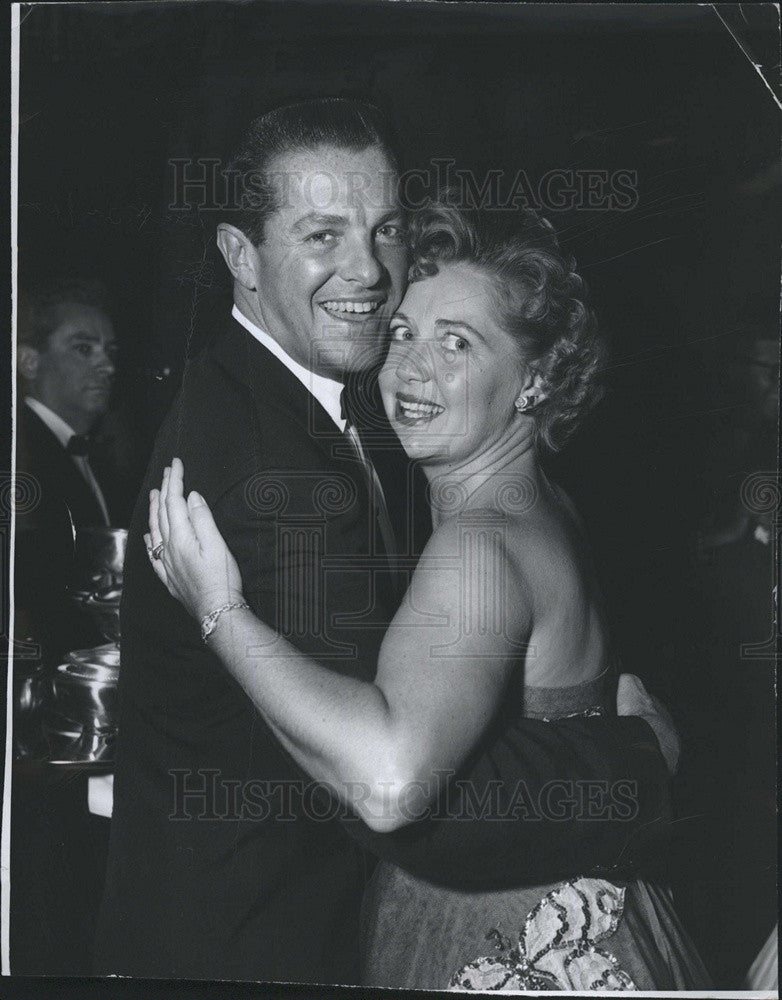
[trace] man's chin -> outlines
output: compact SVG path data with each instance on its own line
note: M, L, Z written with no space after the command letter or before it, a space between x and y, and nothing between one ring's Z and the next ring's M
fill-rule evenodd
M334 370L343 374L360 372L372 369L383 359L384 341L374 336L357 336L343 338L338 342L330 337L328 343L328 349L320 352L321 361L326 363Z
M94 417L100 416L108 410L111 396L111 390L88 390L83 396L81 400L81 409L87 414Z
M349 371L361 370L372 366L380 359L385 347L388 329L388 317L380 318L374 316L366 319L362 322L333 320L329 319L321 325L315 345L316 351L323 357L340 358L340 366Z

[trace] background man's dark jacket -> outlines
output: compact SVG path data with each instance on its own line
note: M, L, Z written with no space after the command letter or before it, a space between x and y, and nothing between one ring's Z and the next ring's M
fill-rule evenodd
M24 498L16 522L15 605L22 612L25 631L29 631L42 647L45 661L52 665L70 650L103 641L88 618L69 603L67 593L73 561L73 531L83 527L103 524L104 520L96 498L71 456L48 427L26 403L20 401L17 410L17 473L20 479L20 492ZM23 636L19 627L16 635Z
M35 768L34 759L48 755L48 747L42 738L40 713L14 719L16 745L25 746L31 759L15 772L12 789L11 858L12 871L10 941L13 974L85 975L90 967L94 923L102 881L108 826L106 820L91 820L87 809L87 775ZM51 672L69 651L106 642L90 618L70 602L68 592L73 563L74 530L105 523L96 498L72 458L55 435L27 404L19 400L17 408L17 505L14 584L16 639L24 641L26 656L13 663L17 679L42 667ZM98 462L89 459L112 511L108 478Z

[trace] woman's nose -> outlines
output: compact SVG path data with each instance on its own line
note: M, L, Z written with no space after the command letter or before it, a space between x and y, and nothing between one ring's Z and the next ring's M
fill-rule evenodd
M421 382L428 382L431 378L431 369L426 348L419 346L414 346L400 351L396 366L396 373L400 381L410 382L414 381Z

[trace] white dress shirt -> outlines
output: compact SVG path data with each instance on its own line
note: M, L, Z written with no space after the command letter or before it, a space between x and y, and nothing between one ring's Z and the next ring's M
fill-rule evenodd
M73 428L57 414L39 400L29 395L24 398L25 404L39 417L57 438L65 450L71 438L77 435ZM75 455L70 455L70 457L87 483L99 506L105 525L110 525L110 518L107 505L99 484L89 464L87 456Z
M307 389L310 393L324 408L341 432L345 432L346 420L342 417L341 396L344 385L339 381L314 373L291 358L275 339L258 327L250 320L234 304L232 315L251 335L277 358Z

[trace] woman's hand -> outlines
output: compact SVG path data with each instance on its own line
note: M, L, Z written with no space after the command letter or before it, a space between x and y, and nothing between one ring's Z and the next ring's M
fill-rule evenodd
M224 604L243 601L241 576L238 565L218 529L206 502L197 492L191 492L185 501L183 490L184 467L180 459L174 457L171 467L166 467L161 490L150 491L149 534L144 536L153 570L172 595L198 620Z

